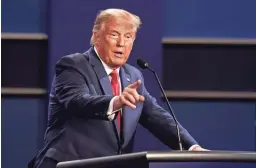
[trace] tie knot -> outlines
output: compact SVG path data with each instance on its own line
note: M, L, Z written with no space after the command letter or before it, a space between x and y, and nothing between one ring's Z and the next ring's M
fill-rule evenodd
M117 78L118 74L118 72L115 68L110 74L112 78Z

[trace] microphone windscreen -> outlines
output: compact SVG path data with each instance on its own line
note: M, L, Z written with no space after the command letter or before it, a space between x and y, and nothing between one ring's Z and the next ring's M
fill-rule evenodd
M137 61L137 65L138 64L140 68L144 69L148 68L148 64L145 60L141 59L138 59Z

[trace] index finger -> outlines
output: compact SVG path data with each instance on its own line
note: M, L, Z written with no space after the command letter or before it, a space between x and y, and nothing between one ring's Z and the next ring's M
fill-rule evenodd
M142 83L141 80L139 80L135 82L128 86L130 88L137 89L138 86Z

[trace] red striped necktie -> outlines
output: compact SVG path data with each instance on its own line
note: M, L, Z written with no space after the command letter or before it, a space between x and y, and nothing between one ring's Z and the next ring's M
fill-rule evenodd
M111 80L111 85L113 93L115 96L119 96L120 94L120 85L118 79L118 72L115 68L111 73L111 75L110 73L112 79ZM121 111L117 111L119 112L115 112L117 113L118 129L120 132L121 124Z

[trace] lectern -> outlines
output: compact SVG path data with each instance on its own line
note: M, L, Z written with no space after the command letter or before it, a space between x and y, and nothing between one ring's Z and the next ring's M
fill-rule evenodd
M151 167L151 163L172 162L243 162L256 163L256 152L248 152L214 151L196 152L188 151L164 151L166 152L160 151L152 151L150 152L142 152L126 154L104 157L95 158L79 160L61 162L57 164L57 168L147 168Z

